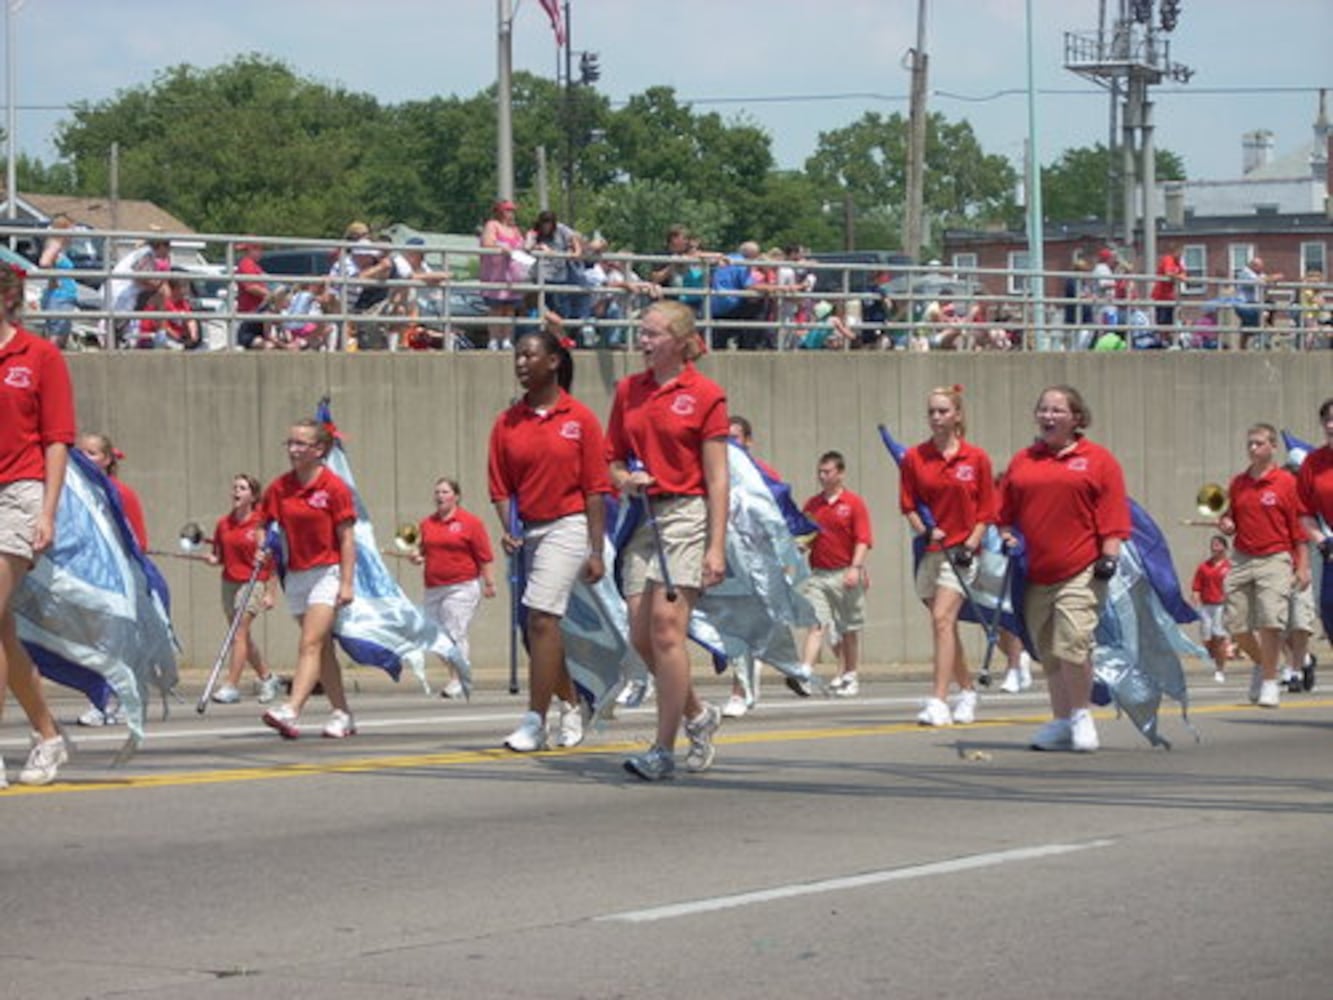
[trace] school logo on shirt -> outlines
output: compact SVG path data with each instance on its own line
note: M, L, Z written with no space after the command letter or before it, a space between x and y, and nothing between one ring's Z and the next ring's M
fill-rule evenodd
M1259 500L1261 505L1267 507L1276 507L1279 503L1279 499L1276 493L1271 490L1264 490L1259 495Z
M455 534L461 533L463 529L461 524L456 521L451 521L448 526L448 532Z
M695 397L687 393L680 393L674 399L671 405L671 412L679 416L688 417L696 411L697 401Z
M573 441L580 441L582 436L581 425L577 420L567 420L560 428L559 433L562 438Z
M32 387L33 382L31 369L25 366L16 366L9 369L6 373L4 382L8 387L19 389L27 389Z
M1077 472L1084 472L1088 471L1089 465L1087 458L1083 457L1075 457L1068 462L1067 466L1070 471Z
M976 475L975 467L965 464L955 467L955 477L958 482L971 482L975 481Z
M846 519L850 518L852 513L850 505L845 503L839 503L834 508L834 515L840 519Z
M309 495L307 499L308 506L315 509L328 509L330 501L327 491L323 490L316 490Z

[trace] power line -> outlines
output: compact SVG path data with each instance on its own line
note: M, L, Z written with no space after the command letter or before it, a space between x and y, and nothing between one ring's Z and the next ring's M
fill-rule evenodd
M886 94L875 92L838 92L825 94L785 94L775 95L680 97L681 103L697 105L793 103L814 103L853 100L875 101L887 103L905 103L910 99L908 94ZM1273 93L1298 93L1317 94L1322 87L1314 85L1241 85L1220 87L1185 87L1160 89L1157 93L1184 96L1259 95ZM983 94L970 94L941 90L930 91L932 97L971 103L984 103L1010 97L1027 95L1026 88L1015 87L998 90ZM1104 99L1105 91L1096 88L1038 88L1038 94L1049 96L1096 96Z

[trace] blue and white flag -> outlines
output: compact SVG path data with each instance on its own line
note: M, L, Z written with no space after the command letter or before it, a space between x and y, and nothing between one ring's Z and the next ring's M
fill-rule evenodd
M124 708L130 737L127 751L142 742L150 686L166 694L178 683L177 646L168 615L169 598L164 578L138 546L113 484L87 457L72 449L57 512L53 547L38 558L13 599L19 637L43 676L82 692L103 711L113 693Z
M354 601L338 611L333 633L344 651L357 663L382 668L397 681L405 664L428 692L430 688L426 676L424 653L428 651L454 663L466 693L471 691L471 667L455 643L408 598L394 576L388 571L375 540L374 528L358 490L345 452L335 433L335 442L326 460L328 467L346 483L353 494L356 516L354 531L356 546ZM333 431L334 427L327 399L318 404L317 419Z

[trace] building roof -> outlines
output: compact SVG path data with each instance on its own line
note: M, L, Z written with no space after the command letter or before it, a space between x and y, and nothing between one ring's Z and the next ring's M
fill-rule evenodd
M1260 165L1245 173L1241 179L1246 181L1295 179L1304 180L1312 180L1312 163L1316 154L1315 142L1311 140L1294 150L1265 164Z
M43 217L40 221L47 221L61 214L67 215L76 223L96 229L113 229L136 232L158 229L171 233L192 233L194 228L148 200L120 198L113 226L111 200L101 197L44 194L19 192L19 209L28 209L32 215Z

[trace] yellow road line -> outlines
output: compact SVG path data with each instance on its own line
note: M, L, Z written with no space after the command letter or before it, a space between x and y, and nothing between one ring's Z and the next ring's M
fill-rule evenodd
M483 763L517 763L530 758L542 759L557 756L624 754L642 748L642 741L619 741L534 754L515 754L504 749L491 749L373 757L318 763L304 763L267 767L239 768L68 781L42 787L12 785L8 791L0 791L0 797L172 787L297 778L335 774L353 774ZM1042 723L1050 717L1044 714L990 718L959 729L940 730L909 721L841 727L830 727L741 732L729 729L715 741L719 745L739 745L835 739L907 733L939 736L943 731L962 737L981 730ZM1191 709L1192 716L1229 713L1265 713L1269 710L1238 704L1215 704ZM1281 712L1333 707L1333 699L1318 699L1283 705ZM1109 710L1096 713L1097 719L1112 719L1115 713Z

